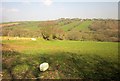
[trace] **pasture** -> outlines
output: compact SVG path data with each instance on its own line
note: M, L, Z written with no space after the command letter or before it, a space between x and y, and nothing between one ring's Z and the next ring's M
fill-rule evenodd
M24 39L20 40L13 39L7 40L8 39L3 39L2 44L3 47L2 52L2 56L3 66L2 64L3 70L3 78L8 79L6 78L13 79L21 79L19 78L26 79L30 78L37 79L87 79L100 80L102 79L115 80L115 81L119 79L118 74L119 70L118 65L118 43L116 42L105 42L85 41L79 41L59 40L55 40L47 41L41 38L37 38L37 40L35 41L33 41L28 38L29 39L23 40ZM40 64L44 62L48 62L50 65L50 66L48 70L44 72L40 72L39 67Z
M118 60L118 46L120 39L119 41L118 34L118 21L116 20L101 20L99 19L95 20L83 19L85 20L77 19L57 19L59 20L41 21L27 21L13 22L5 23L1 24L2 31L2 35L3 35L0 39L2 39L2 63L3 79L84 79L101 80L106 79L111 81L115 81L119 80L118 73L119 75ZM44 62L48 62L50 66L48 70L44 72L40 72L39 65Z
M77 31L83 30L87 30L90 25L92 22L93 21L88 20L86 21L85 21L76 27L73 29Z

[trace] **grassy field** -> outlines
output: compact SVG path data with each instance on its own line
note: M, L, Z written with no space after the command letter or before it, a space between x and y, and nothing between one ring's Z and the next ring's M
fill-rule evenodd
M73 30L84 30L88 29L89 25L93 22L88 20L86 21L85 21L79 25L74 28Z
M22 22L15 22L20 24L18 25L16 25L6 28L7 30L8 28L14 30L20 28L18 29L31 30L33 31L34 30L38 30L39 28L39 26L38 25L42 22L38 21L26 21ZM8 24L9 24L9 23L8 22Z
M63 26L60 26L62 24L58 23L58 27L59 25L60 27L61 28L65 31L68 31L73 29L78 30L83 30L88 28L88 26L93 22L88 20L86 21L72 21L71 23L64 25L63 23ZM14 22L19 24L20 25L15 25L5 29L12 29L12 30L20 28L21 29L33 30L37 30L41 28L40 24L43 22L37 21L27 21L23 22ZM4 23L6 24L10 24L12 22L8 23ZM64 20L64 22L65 22L65 21Z
M67 31L71 30L77 26L82 22L79 21L73 21L72 23L65 25L64 24L61 28L65 31Z
M96 79L94 80L106 79L115 80L115 81L119 79L118 74L119 70L117 64L118 66L118 43L112 42L103 42L83 41L69 41L65 40L61 41L60 40L46 41L40 38L39 37L36 41L28 40L4 40L2 41L3 47L3 59L2 57L3 65L3 78L31 78L40 79L38 78L47 79L71 79L69 78L75 79L79 78L80 79ZM48 70L44 72L40 72L39 67L40 64L44 62L48 62L50 65L49 69Z

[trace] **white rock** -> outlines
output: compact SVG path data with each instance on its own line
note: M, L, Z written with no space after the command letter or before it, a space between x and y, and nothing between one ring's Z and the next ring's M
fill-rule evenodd
M31 38L31 40L36 41L36 38Z
M43 63L41 64L40 65L40 71L45 71L49 68L49 64L47 63Z

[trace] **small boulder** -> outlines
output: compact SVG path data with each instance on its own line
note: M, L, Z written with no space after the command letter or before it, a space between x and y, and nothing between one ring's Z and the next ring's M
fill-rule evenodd
M45 71L49 68L49 64L47 63L43 63L41 64L40 65L40 71Z

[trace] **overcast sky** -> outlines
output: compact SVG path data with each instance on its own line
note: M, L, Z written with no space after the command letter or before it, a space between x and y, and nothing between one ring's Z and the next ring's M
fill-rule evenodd
M83 0L66 0L66 2L62 0L33 0L35 1L31 0L4 0L0 6L2 6L2 8L0 8L0 14L1 12L0 17L1 18L0 22L20 21L33 20L48 20L62 18L108 18L117 19L118 17L118 4L117 0L96 0L96 2L93 1L95 0L89 0L89 3L88 0L84 0L84 3ZM115 1L117 2L114 2Z

